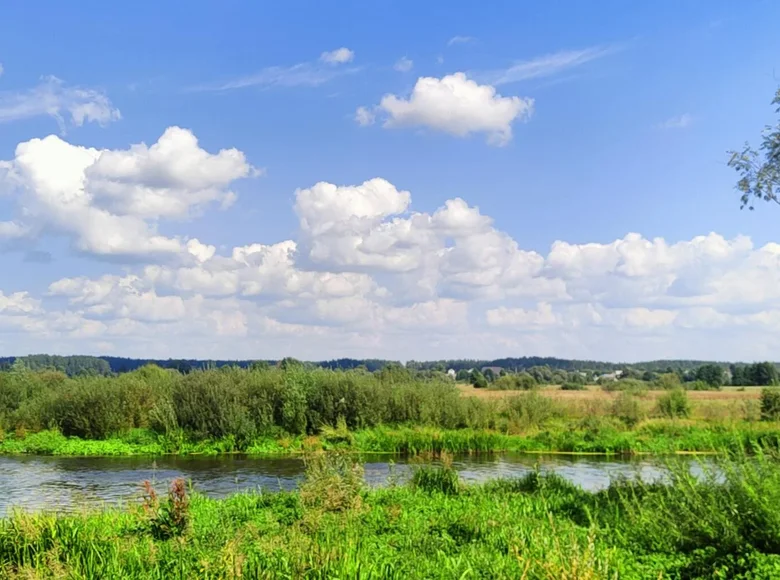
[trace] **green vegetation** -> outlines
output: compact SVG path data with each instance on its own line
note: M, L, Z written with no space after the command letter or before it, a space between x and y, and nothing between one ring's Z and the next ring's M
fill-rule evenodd
M344 448L356 451L402 453L443 450L451 452L542 451L624 453L702 451L757 445L777 446L780 441L780 402L775 388L768 388L759 399L734 400L726 407L704 402L694 409L679 382L654 403L647 382L632 378L606 382L603 389L619 391L611 396L599 392L600 399L565 400L554 394L580 395L553 390L542 391L528 374L507 374L496 379L491 388L529 389L523 393L486 393L492 397L465 397L447 376L433 373L427 380L399 365L389 365L377 372L310 369L290 359L279 368L260 365L245 369L227 367L185 374L151 365L116 377L84 376L70 378L58 371L34 372L15 364L12 370L0 373L0 454L99 455L253 453L300 453L308 450Z
M746 144L743 150L731 152L729 165L741 175L736 187L741 194L741 208L749 207L750 211L754 209L754 200L779 203L778 195L780 188L780 121L774 126L767 126L762 134L762 141L758 151ZM775 112L780 114L780 88L771 103L776 106Z
M693 477L685 464L671 463L668 484L617 481L600 493L587 493L557 476L534 471L524 477L471 486L462 484L448 463L418 467L408 485L369 490L363 483L361 466L343 454L311 456L307 477L298 492L243 493L218 501L188 492L182 481L173 482L167 498L160 499L147 487L140 505L67 515L16 513L0 522L0 575L7 578L405 578L645 579L670 578L771 579L780 576L780 471L775 459L763 454L748 460L738 457L706 466L702 477Z

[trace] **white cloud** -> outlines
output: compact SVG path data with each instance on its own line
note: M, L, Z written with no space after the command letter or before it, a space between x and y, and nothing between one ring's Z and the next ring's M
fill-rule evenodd
M353 186L322 182L296 190L294 208L301 226L297 238L271 243L250 243L217 251L222 240L159 236L154 228L159 217L188 215L203 199L194 193L186 206L139 204L134 197L141 182L147 189L226 190L231 179L252 171L235 153L205 153L190 135L169 140L179 166L151 145L110 152L70 145L57 137L21 144L14 160L4 165L2 179L25 206L19 217L31 238L56 229L84 251L133 251L136 259L119 274L110 265L90 276L73 275L49 281L48 292L19 291L23 280L17 273L0 281L0 349L13 355L28 352L112 352L128 356L235 358L295 356L312 360L344 356L413 359L464 357L492 358L528 354L619 360L674 358L771 359L780 347L780 243L757 247L746 237L725 238L714 233L674 242L632 233L608 243L573 244L559 239L544 253L525 249L480 209L453 195L433 211L414 210L411 193L380 177ZM91 192L89 167L103 180L129 186L121 204ZM177 259L157 262L150 247L164 248ZM211 204L219 204L219 196L207 196ZM112 221L106 230L100 219Z
M397 61L394 65L394 69L399 72L409 72L413 67L413 61L405 56Z
M476 39L469 36L454 36L448 40L447 45L450 46L457 44L464 44L472 42Z
M342 64L353 61L355 55L353 51L345 47L342 47L335 50L327 52L323 52L320 56L320 61L329 64Z
M533 58L529 60L521 61L505 69L490 72L483 75L486 81L496 86L532 79L552 76L583 65L587 63L604 57L617 51L617 47L611 46L598 46L577 50L565 50Z
M1 62L0 65L0 76L2 76L4 72L4 68Z
M14 160L0 164L0 189L8 189L17 206L19 216L15 221L3 223L0 232L4 237L25 235L34 238L46 234L69 236L78 251L105 256L139 256L187 253L183 241L156 233L159 219L188 217L213 203L225 204L236 198L228 188L234 180L251 175L254 171L240 151L229 149L212 154L202 150L192 132L171 126L151 148L142 143L125 150L100 150L73 145L54 135L18 144ZM199 247L191 255L202 257L204 250Z
M383 97L378 107L386 116L384 127L420 126L462 137L477 133L486 133L488 142L495 145L504 145L512 139L512 123L529 118L533 111L533 99L517 97L504 97L498 94L492 85L480 85L462 73L456 73L442 78L424 77L419 78L410 96L406 98L390 94Z
M686 113L667 119L659 124L658 127L662 129L684 129L690 127L693 122L693 118L689 113Z
M102 126L122 118L119 110L114 107L106 95L101 91L70 86L54 76L42 78L40 85L28 90L0 92L0 124L42 116L50 116L56 120L63 134L68 124L78 127L87 122L94 122Z
M360 107L356 110L355 117L355 121L361 126L368 126L374 124L375 120L375 113L365 107Z

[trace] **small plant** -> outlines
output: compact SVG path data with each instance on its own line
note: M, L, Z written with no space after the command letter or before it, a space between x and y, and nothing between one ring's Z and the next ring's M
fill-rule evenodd
M452 495L457 494L460 490L461 485L457 471L452 466L452 456L444 452L440 456L441 462L439 466L421 465L414 467L411 482L413 488L428 492L439 492L445 494Z
M611 415L624 423L627 427L633 427L643 419L643 415L640 408L639 402L634 395L628 392L622 392L617 396L612 405Z
M761 419L765 421L773 421L780 420L780 388L773 388L763 388L761 391L760 405L761 411Z
M670 418L686 418L690 415L691 407L687 394L683 388L675 388L660 397L657 403L657 410L660 415Z
M190 504L186 489L186 483L181 477L173 480L169 488L167 501L162 505L159 498L150 481L143 482L143 489L144 493L142 509L146 517L148 530L155 539L164 540L181 536L187 531L190 520Z
M339 512L361 506L361 500L360 496L364 486L364 473L363 466L354 460L352 456L343 451L315 452L305 458L306 468L306 478L300 487L300 497L303 504L308 507L320 509L327 512Z

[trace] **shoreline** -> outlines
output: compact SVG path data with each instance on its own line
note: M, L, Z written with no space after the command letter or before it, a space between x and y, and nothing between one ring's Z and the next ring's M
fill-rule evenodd
M523 434L508 434L487 430L454 429L449 430L421 427L382 427L351 432L328 433L316 436L300 437L262 437L242 444L229 437L218 440L193 441L181 436L168 437L140 429L103 440L89 440L65 436L56 431L43 431L19 437L7 433L0 441L0 457L45 456L70 457L152 457L221 456L238 455L275 458L300 457L313 452L339 450L357 454L381 454L403 456L431 453L475 454L520 453L547 455L622 457L626 458L671 455L712 455L727 451L749 451L759 448L780 448L780 423L747 423L732 425L713 425L689 424L667 421L650 423L625 431L612 430L594 431L570 429L565 425Z

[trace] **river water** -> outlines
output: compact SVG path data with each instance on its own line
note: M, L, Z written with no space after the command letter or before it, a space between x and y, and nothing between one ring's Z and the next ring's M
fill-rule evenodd
M182 477L191 482L193 489L210 497L222 497L236 492L261 489L267 491L294 489L303 478L304 466L300 458L268 458L237 456L197 457L155 457L96 458L23 456L19 457L0 457L0 516L6 515L13 509L66 511L89 506L113 505L138 501L142 482L151 481L159 491L163 491L172 479ZM663 470L657 460L648 459L636 460L591 456L501 454L497 455L456 456L453 465L464 482L479 482L491 479L522 476L538 466L544 471L555 472L585 489L593 491L605 488L614 477L638 477L650 481L662 477ZM392 479L402 482L408 477L410 469L406 459L384 455L363 455L366 482L373 486L385 485Z

